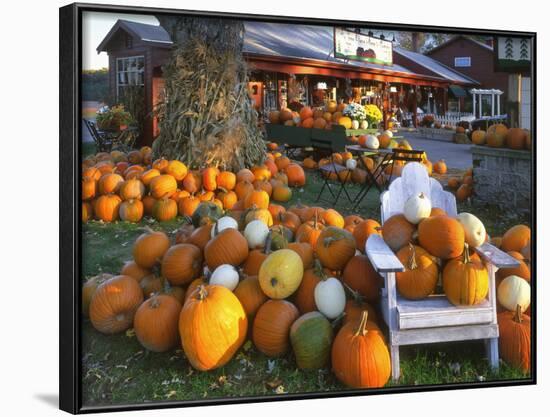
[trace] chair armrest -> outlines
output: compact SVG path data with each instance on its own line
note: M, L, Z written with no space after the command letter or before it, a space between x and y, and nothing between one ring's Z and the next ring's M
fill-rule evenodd
M404 266L402 264L385 242L381 236L377 235L371 235L368 239L365 246L365 252L374 268L378 273L393 272L401 272L405 270Z
M498 268L512 268L517 267L521 264L516 259L492 245L488 243L485 243L474 249L482 259L492 264Z

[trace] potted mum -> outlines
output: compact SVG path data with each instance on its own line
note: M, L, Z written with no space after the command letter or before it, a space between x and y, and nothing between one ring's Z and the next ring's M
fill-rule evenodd
M374 104L368 104L364 106L364 108L365 112L368 123L371 128L376 128L378 124L382 120L383 116L381 110Z
M117 105L110 108L107 106L100 108L97 113L96 122L99 129L107 131L121 131L127 129L129 124L133 123L133 119L130 113L126 111L123 105Z
M342 113L345 116L349 117L352 121L352 129L360 129L358 128L364 129L368 128L368 123L366 119L366 113L364 107L357 103L349 103L344 109Z

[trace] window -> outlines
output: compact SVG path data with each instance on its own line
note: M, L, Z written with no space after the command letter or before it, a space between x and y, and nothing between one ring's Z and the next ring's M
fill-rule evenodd
M471 67L471 57L455 57L455 67Z
M136 57L117 58L117 99L123 96L124 88L131 86L144 86L144 56L134 56Z

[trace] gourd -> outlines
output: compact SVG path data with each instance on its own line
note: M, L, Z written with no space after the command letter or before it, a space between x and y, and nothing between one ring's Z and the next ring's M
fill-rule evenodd
M297 290L302 280L304 269L302 259L295 251L288 249L280 249L270 254L262 264L259 273L259 281L263 292L269 297L273 299L282 299L288 297Z
M475 248L483 244L486 240L486 231L485 227L481 221L477 217L472 214L468 213L461 213L457 215L457 219L462 225L464 229L465 239L466 243L471 247Z
M418 224L421 220L430 216L431 211L432 207L430 199L428 198L421 192L420 194L409 197L406 201L404 205L403 213L405 217L410 223L414 224Z
M330 323L320 312L312 311L301 316L293 323L290 329L290 339L298 368L303 369L319 369L326 366L330 356L330 351L333 338L333 331Z
M315 288L314 293L315 302L317 309L329 319L334 319L341 315L345 309L346 299L344 288L339 280L333 277L324 278L319 282Z
M254 220L247 224L244 230L244 235L248 243L249 249L264 248L266 240L270 232L268 227L263 221L259 220Z
M239 282L239 274L235 267L231 265L225 264L217 267L212 274L209 281L210 285L220 285L225 287L232 291L236 288Z
M520 308L522 313L526 311L530 304L530 299L531 289L529 283L525 280L515 275L511 275L502 280L502 282L498 285L497 292L497 298L500 304L509 311L515 311L518 306Z
M221 367L228 363L233 356L245 341L248 325L247 316L239 300L231 291L224 287L216 285L199 285L187 299L181 311L179 319L179 332L183 349L188 360L195 369L205 371Z

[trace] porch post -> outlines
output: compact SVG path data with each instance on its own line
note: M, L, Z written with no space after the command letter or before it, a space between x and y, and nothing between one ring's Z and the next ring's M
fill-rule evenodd
M483 95L481 94L480 93L479 100L479 117L481 118L483 116L482 113L482 99Z
M491 105L491 116L495 116L494 108L495 104L495 96L494 92L492 92L491 97L492 104Z
M497 114L500 116L501 115L500 108L501 94L498 94L497 101Z
M476 109L476 93L474 93L472 94L473 100L473 105L472 107L473 111L473 115L475 119Z

